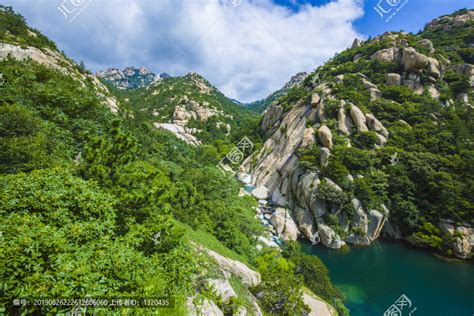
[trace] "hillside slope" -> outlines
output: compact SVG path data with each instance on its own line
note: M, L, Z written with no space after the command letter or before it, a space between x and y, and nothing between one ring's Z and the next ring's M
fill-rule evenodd
M270 191L272 204L290 209L304 237L332 248L339 248L345 244L367 245L382 235L389 238L404 239L418 246L432 248L462 258L471 258L473 249L474 189L473 148L474 133L473 108L474 66L472 62L474 39L474 10L464 10L431 22L419 35L403 33L387 33L342 52L307 77L301 87L296 87L266 110L261 126L267 139L254 164L248 167L257 186L264 186Z
M308 310L302 290L306 287L345 313L341 295L330 282L327 270L319 259L304 255L296 244L289 244L287 249L270 249L257 240L265 230L255 217L256 202L252 197L239 195L240 187L234 178L223 174L216 166L221 157L219 148L208 144L194 147L153 126L154 121L134 110L120 93L124 104L119 103L94 76L56 50L56 46L39 32L27 26L24 19L7 7L0 6L0 72L2 76L0 87L0 229L0 275L2 280L0 314L64 314L77 311L75 305L33 304L30 298L70 299L130 299L155 298L161 309L147 307L87 306L87 312L94 314L162 314L166 315L227 314L249 315L301 313ZM28 305L18 303L17 298L30 300ZM216 104L220 110L226 110L226 105ZM313 309L324 304L312 302ZM225 144L233 143L218 136ZM319 281L310 283L308 276ZM177 94L176 99L186 96Z

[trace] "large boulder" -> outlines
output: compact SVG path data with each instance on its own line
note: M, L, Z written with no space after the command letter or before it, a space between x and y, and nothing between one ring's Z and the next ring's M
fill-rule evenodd
M252 190L251 194L258 200L264 200L268 199L269 195L269 190L264 186L260 186Z
M361 245L369 245L371 241L368 235L368 219L367 215L363 209L361 204L359 200L354 197L351 201L355 211L352 220L352 225L351 223L352 228L357 230L357 233L353 233L348 237L347 242L352 244Z
M228 280L224 279L208 279L207 282L208 286L212 287L216 292L222 299L223 301L227 301L232 298L237 296L237 295Z
M366 118L362 111L356 106L351 104L350 115L356 127L359 132L367 132L368 130L366 123Z
M389 73L388 72L386 81L387 85L396 86L400 86L401 84L401 75L397 73Z
M328 162L329 162L329 158L331 154L330 150L328 148L323 147L320 151L320 165L323 166L327 166Z
M154 126L158 129L164 130L168 131L172 133L179 139L193 146L197 146L201 145L201 143L196 137L189 133L181 126L176 124L164 123L154 123Z
M292 218L288 210L284 208L277 208L270 219L271 223L275 229L279 237L284 240L296 240L298 235L298 229L296 224Z
M309 313L305 315L312 316L331 316L335 314L332 312L332 308L328 306L328 304L324 301L317 298L316 297L305 292L304 294L303 292L303 298L304 304L308 306L310 309Z
M212 316L224 316L224 314L214 302L210 300L206 299L202 300L199 304L195 305L192 302L192 298L190 303L188 298L188 302L187 304L189 315L194 316L201 316L205 315Z
M301 146L304 148L311 148L313 145L315 141L314 136L314 129L311 127L309 127L304 130L303 140Z
M438 78L441 76L441 72L440 65L437 59L429 57L418 52L414 48L410 47L405 47L407 48L403 48L401 62L402 66L404 66L405 71L410 72L417 72L420 70L427 70L428 74L434 78Z
M371 56L372 61L373 60L377 60L385 62L397 62L400 56L399 51L399 49L394 47L390 47L390 48L383 49L378 51Z
M332 134L330 129L325 125L324 125L320 127L318 131L318 135L324 147L331 149L332 149L333 145L332 138Z
M389 133L388 131L378 119L372 114L369 113L365 115L366 119L366 122L369 129L376 132L382 134L385 138L389 137Z
M258 285L261 281L261 277L259 273L251 269L242 262L225 257L214 251L207 249L207 254L217 262L221 269L230 273L240 278L244 284L250 286L254 286Z
M349 116L346 115L344 107L340 107L338 111L338 130L342 133L348 136L353 132L353 124Z
M363 42L364 41L359 40L361 39L355 38L352 44L351 49L357 48L361 46Z
M418 40L418 44L429 51L430 54L435 52L435 50L432 42L428 39L423 39L419 41Z
M474 249L474 229L466 224L457 227L453 221L445 220L441 220L438 226L445 234L449 236L453 239L452 246L453 252L456 257L463 259L468 259L472 257L472 253Z
M311 212L307 209L296 206L293 210L298 227L301 232L305 238L311 241L313 239L316 232L315 225Z
M318 231L320 239L322 244L327 247L333 249L339 249L345 244L341 239L339 235L331 228L327 225L320 221L317 226L318 226Z
M320 103L321 99L320 95L318 93L314 93L313 95L312 93L311 100L311 106L314 107L318 107L316 106Z

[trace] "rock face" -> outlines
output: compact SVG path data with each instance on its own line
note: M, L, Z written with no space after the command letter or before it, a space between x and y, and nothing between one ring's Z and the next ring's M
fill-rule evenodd
M267 188L263 186L260 186L256 188L250 193L257 199L260 200L266 200L269 196L269 192Z
M240 278L245 285L252 286L256 286L261 282L261 278L259 273L252 270L243 263L239 261L234 260L225 257L221 255L216 252L207 249L208 255L215 260L222 270L228 271L230 273Z
M474 229L467 224L465 224L458 226L455 225L454 222L447 220L441 220L438 226L439 226L442 231L453 239L451 247L455 256L462 259L468 259L473 257L474 243Z
M348 136L353 133L353 124L350 118L347 116L343 107L340 107L338 111L338 130L344 134Z
M275 228L278 236L279 236L284 240L296 240L298 235L298 228L296 224L293 220L290 214L289 210L282 208L277 208L275 213L271 217L270 221Z
M388 74L387 75L387 85L400 86L401 84L401 75L397 73L390 73Z
M322 147L320 153L320 164L323 166L327 166L328 162L329 162L329 158L331 154L330 150L328 148Z
M188 100L187 96L185 96L180 99L185 103L183 106L176 106L174 110L173 117L173 123L180 126L186 126L189 120L194 119L202 122L206 122L210 118L214 116L227 116L223 111L219 111L213 108L212 109L206 101L201 104L193 100Z
M223 301L227 301L232 298L237 296L237 295L228 280L224 279L211 279L207 281L207 284L214 289L215 289L217 294L221 297Z
M302 142L301 146L305 148L311 148L315 141L314 136L314 129L310 127L304 130L303 142Z
M307 128L307 122L312 123L314 127L318 126L317 122L324 122L324 105L329 100L336 100L331 94L331 90L326 83L322 83L315 87L318 93L311 92L312 100L308 100L307 104L300 102L293 106L291 110L277 115L270 108L264 115L263 121L277 121L274 126L265 131L268 138L257 156L255 167L251 171L253 184L257 186L263 186L269 190L270 204L287 207L293 216L295 225L303 237L315 243L321 242L327 247L336 249L342 247L345 243L334 228L325 221L326 216L330 216L338 221L340 226L347 233L355 229L363 232L362 236L354 235L354 243L361 244L368 244L373 240L369 237L377 238L385 222L385 216L381 222L375 212L370 213L375 222L369 234L368 216L369 210L361 210L358 218L365 218L365 225L361 224L362 220L350 222L347 214L342 210L342 205L335 202L329 202L320 197L318 188L322 184L317 172L309 171L299 165L299 159L296 153L299 148L307 148L311 143L312 129ZM387 142L388 132L384 126L372 115L368 116L370 122L358 107L340 99L337 115L337 128L343 135L349 135L357 130L362 131L368 131L368 122L372 130L377 131L381 146ZM326 124L320 124L317 130L318 137L322 145L319 157L321 167L328 164L333 146L333 133ZM281 233L285 216L280 211L271 218L273 224L276 228L276 233L284 239L295 239L297 234L293 232L290 237ZM330 179L324 178L325 190L330 190L342 194L342 189ZM345 114L346 104L350 104L349 114ZM372 87L371 83L366 79L366 85ZM362 231L359 226L364 226ZM272 108L279 106L275 104Z
M333 229L332 229L327 225L322 223L318 223L318 230L319 236L323 245L329 248L333 249L337 249L341 248L341 246L345 244L341 239L339 235L337 235Z
M385 62L396 62L400 58L400 54L398 49L394 47L390 47L390 48L383 49L378 51L371 56L372 61L373 60L377 60Z
M283 113L283 107L275 105L273 105L268 108L264 114L262 122L262 130L264 131L268 131L268 130L273 128L275 124L279 121Z
M385 138L389 137L389 133L388 131L378 119L372 114L366 114L365 116L366 118L366 122L369 129L376 132L382 134Z
M187 143L194 146L198 146L202 143L194 136L190 133L189 133L181 126L175 124L165 123L153 123L156 128L168 131L174 134L177 138L182 140Z
M222 312L216 304L212 301L205 299L202 303L196 306L195 307L196 314L191 314L194 315L199 316L203 315L216 316L224 316L223 312Z
M304 302L310 309L308 316L330 316L334 315L327 303L318 299L312 295L311 295L307 293L303 293L303 300Z
M474 20L474 10L467 10L461 14L454 16L444 16L436 19L429 23L425 28L425 30L433 31L440 30L445 31L443 32L448 32L455 28L462 26L466 23L470 21Z
M367 132L368 130L366 123L366 118L362 111L356 106L352 104L350 111L350 115L356 127L359 132Z
M329 148L327 149L332 149L333 145L332 138L332 134L329 128L325 125L324 125L320 127L318 131L318 135L324 147Z

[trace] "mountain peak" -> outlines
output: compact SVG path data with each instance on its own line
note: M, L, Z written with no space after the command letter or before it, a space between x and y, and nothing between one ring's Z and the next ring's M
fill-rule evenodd
M133 66L129 66L121 70L114 68L109 68L105 70L97 72L96 76L111 84L119 89L134 89L139 88L146 87L150 85L154 82L163 78L167 78L170 76L168 74L164 73L157 75L152 72L143 66L137 68Z

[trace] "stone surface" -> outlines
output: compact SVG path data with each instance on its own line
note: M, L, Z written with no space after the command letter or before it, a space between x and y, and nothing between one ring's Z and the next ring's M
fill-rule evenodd
M327 247L333 249L337 249L341 248L344 244L339 235L335 233L335 231L327 225L321 222L318 222L318 231L322 244Z
M368 211L368 218L369 222L368 227L368 236L372 241L378 238L382 230L386 220L386 216L377 210L372 209Z
M269 195L269 190L264 186L260 186L256 188L250 193L257 199L260 200L264 200L268 199Z
M311 148L315 142L314 133L314 129L311 127L304 129L304 133L303 140L301 146L304 148Z
M333 312L332 314L331 309L327 303L305 292L304 294L303 292L303 300L304 302L310 309L308 316L333 316Z
M340 107L338 111L338 130L344 134L348 136L353 132L353 125L352 121L348 115L346 115L344 107Z
M312 107L316 107L320 102L321 98L319 94L318 93L314 93L313 95L312 93L311 100L311 105Z
M270 219L271 224L272 224L276 231L278 236L285 240L296 240L298 235L298 229L296 224L292 218L288 209L283 208L279 207L281 208L277 208L275 212Z
M355 38L352 44L351 49L357 48L361 46L363 42L360 39L356 38Z
M223 301L227 301L232 298L237 296L237 295L228 280L224 279L209 279L208 281L207 279L207 284L214 289L215 289L217 295L221 297Z
M168 131L172 133L178 138L191 145L196 146L201 145L201 143L196 137L189 133L187 133L185 129L181 126L175 124L165 123L153 123L156 128Z
M362 111L356 106L351 104L350 115L356 127L359 132L367 132L368 130L366 123L366 118Z
M332 149L333 145L332 138L332 134L330 129L325 125L324 125L319 128L318 133L319 138L321 141L324 147L331 149Z
M271 105L265 112L263 116L262 123L262 129L263 131L267 131L273 129L275 124L276 123L280 120L284 112L283 107L276 105Z
M402 85L401 84L401 75L397 73L389 73L388 72L386 81L387 85L398 86Z
M399 58L400 54L398 48L392 47L380 50L373 54L371 57L372 60L379 60L385 62L396 62Z
M327 166L329 159L329 158L331 154L330 150L328 148L322 147L320 151L320 162L321 166Z
M382 93L379 89L375 88L370 88L372 89L369 89L370 96L372 101L380 99L382 97Z
M372 114L369 113L365 115L367 125L369 129L378 133L382 134L385 138L389 137L389 133L388 131L380 121Z
M251 269L242 262L225 257L212 250L206 249L209 256L215 260L220 267L222 269L240 278L245 285L252 286L256 286L261 282L261 278L259 273Z

